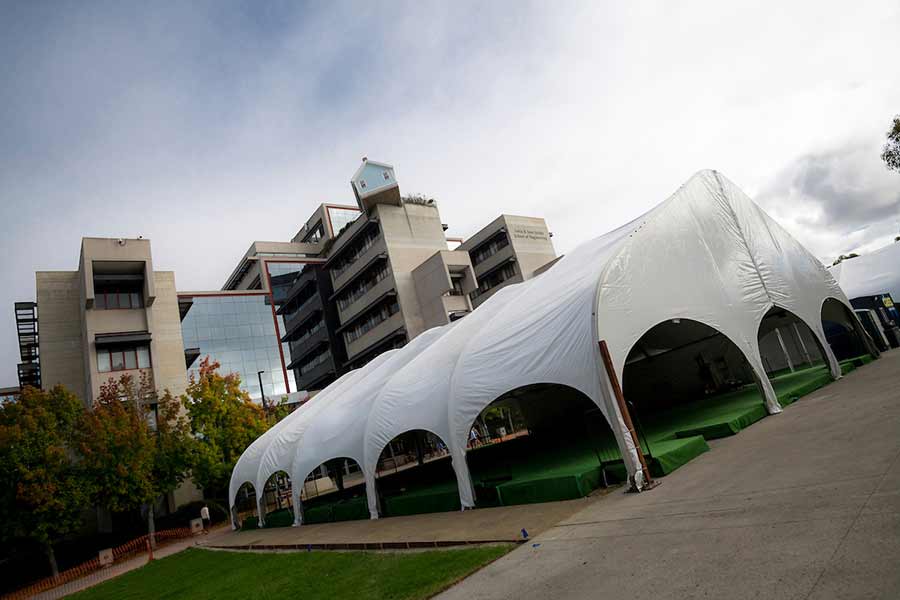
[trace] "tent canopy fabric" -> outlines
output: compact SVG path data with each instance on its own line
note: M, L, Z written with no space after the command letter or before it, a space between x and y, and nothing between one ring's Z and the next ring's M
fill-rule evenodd
M829 269L831 273L850 299L854 299L864 296L890 293L895 302L900 301L900 246L900 242L895 242L873 252L850 259L846 259Z
M243 481L255 481L259 492L269 475L280 469L292 474L296 501L303 478L314 467L339 455L361 460L372 518L376 517L375 472L380 453L395 436L413 429L427 430L441 438L450 450L462 507L474 507L474 495L466 461L467 434L480 412L503 394L531 384L558 384L580 391L602 411L617 439L628 473L641 484L639 456L614 398L612 384L600 358L598 343L605 339L619 382L631 347L653 326L674 319L690 319L705 324L727 337L742 353L758 378L770 414L782 410L763 366L758 343L759 324L770 309L777 306L793 313L809 327L825 352L833 377L840 377L840 368L827 343L821 320L822 304L831 297L850 309L847 298L826 268L733 184L715 171L700 171L663 203L626 225L581 245L539 276L500 290L464 319L423 334L402 349L382 356L325 389L315 398L251 445L234 470L230 503Z

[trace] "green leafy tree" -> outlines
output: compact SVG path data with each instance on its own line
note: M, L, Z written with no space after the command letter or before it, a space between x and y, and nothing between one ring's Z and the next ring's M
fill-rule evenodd
M156 441L148 423L146 407L153 402L152 386L145 374L137 384L131 374L124 374L118 380L112 379L101 385L100 393L91 410L85 412L78 429L78 446L84 472L94 484L92 503L114 512L130 511L153 503L157 496L157 490L154 484L154 468Z
M154 417L151 422L155 423L156 445L153 464L153 483L157 497L171 493L184 482L191 470L195 443L180 399L172 395L169 390L165 390L151 409ZM152 506L150 516L152 519Z
M189 416L190 425L195 438L195 450L192 473L195 482L203 489L206 496L217 498L224 497L234 465L241 454L254 440L267 430L268 424L262 408L253 402L247 393L240 388L240 377L234 373L222 376L218 371L219 363L213 362L207 357L200 363L198 375L192 374L182 402Z
M31 538L44 548L52 574L59 574L53 549L56 542L78 530L81 525L81 513L89 504L91 485L79 465L72 443L76 429L85 411L80 400L60 385L48 391L26 387L18 398L0 405L0 539L5 544L13 538Z
M900 115L894 117L891 129L886 133L887 140L882 153L881 157L888 169L900 172Z

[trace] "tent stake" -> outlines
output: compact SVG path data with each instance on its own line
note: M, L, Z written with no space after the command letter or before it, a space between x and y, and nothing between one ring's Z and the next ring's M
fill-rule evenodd
M613 388L614 395L616 399L620 412L634 444L637 449L640 462L647 484L648 489L654 487L654 483L644 457L642 448L635 430L630 413L625 402L622 390L615 372L609 352L605 340L599 340L599 347L602 359L607 373Z

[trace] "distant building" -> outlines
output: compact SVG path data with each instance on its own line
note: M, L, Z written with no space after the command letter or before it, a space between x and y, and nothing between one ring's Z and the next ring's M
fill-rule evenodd
M502 215L464 242L457 249L469 252L479 286L471 295L472 304L475 308L503 287L529 279L540 273L542 268L557 259L551 240L551 235L544 219L539 218L508 215Z
M402 196L393 166L365 159L350 180L357 205L321 204L289 242L253 241L220 290L176 291L173 272L153 272L149 241L84 238L78 272L37 272L37 301L15 305L22 362L19 367L20 385L48 386L61 382L90 403L96 397L101 383L122 371L147 371L158 387L181 393L205 356L220 363L222 372L239 374L243 389L254 399L305 401L307 392L321 389L350 369L357 368L388 349L400 347L424 331L465 316L500 287L529 278L556 259L544 219L503 215L467 240L447 237L435 200Z

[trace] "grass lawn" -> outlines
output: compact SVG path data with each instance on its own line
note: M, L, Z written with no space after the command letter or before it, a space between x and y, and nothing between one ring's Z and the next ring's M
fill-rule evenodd
M511 550L513 545L497 545L448 550L394 553L313 551L274 554L212 551L191 548L69 597L79 600L104 599L193 599L302 598L306 600L347 598L400 600L428 598Z

